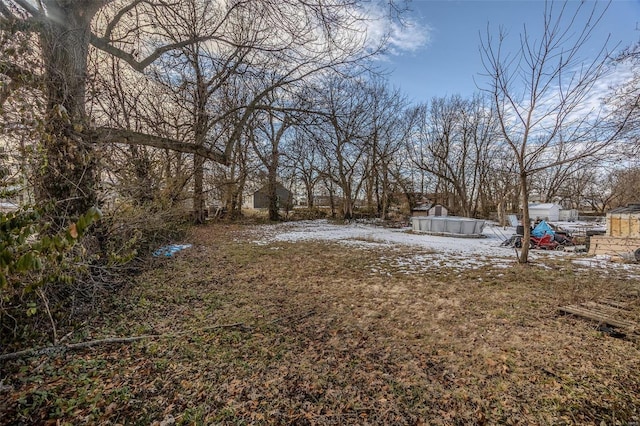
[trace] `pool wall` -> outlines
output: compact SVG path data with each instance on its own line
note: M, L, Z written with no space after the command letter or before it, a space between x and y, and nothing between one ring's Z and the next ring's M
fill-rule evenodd
M481 237L485 222L484 220L451 216L444 217L430 216L415 216L411 218L412 224L412 228L414 232L425 233L435 235L474 237Z

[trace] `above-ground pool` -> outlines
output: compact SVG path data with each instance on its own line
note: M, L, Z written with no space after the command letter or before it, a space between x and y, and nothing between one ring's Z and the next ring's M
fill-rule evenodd
M482 236L482 231L485 224L484 220L461 217L449 216L444 217L434 216L415 216L411 218L413 231L423 233L442 235L459 236L478 237Z

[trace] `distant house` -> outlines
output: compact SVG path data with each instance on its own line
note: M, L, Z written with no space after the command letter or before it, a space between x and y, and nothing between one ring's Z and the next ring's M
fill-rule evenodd
M269 208L269 199L267 186L263 186L248 197L246 204L247 208L260 209L265 209ZM285 208L288 206L292 206L293 198L293 194L282 185L278 183L276 186L276 192L279 208Z
M536 204L529 204L529 217L534 220L539 219L550 221L559 221L561 206L553 203L538 203Z

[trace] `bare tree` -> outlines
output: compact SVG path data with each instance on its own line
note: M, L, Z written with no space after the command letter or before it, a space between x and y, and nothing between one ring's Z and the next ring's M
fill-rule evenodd
M293 128L293 136L289 140L286 148L283 153L286 167L291 170L291 174L295 176L298 181L301 181L304 188L307 208L314 208L314 191L322 176L319 161L320 154L315 144L311 143L313 139L313 134L305 130L311 124L308 122L304 122Z
M199 2L220 10L220 21L204 33L198 32L183 34L178 38L169 38L175 28L156 18L182 14L181 3L144 0L119 1L109 0L42 0L35 3L25 0L1 0L0 5L0 29L14 33L35 35L42 67L34 72L14 64L4 58L0 60L0 72L13 82L28 76L41 83L41 92L46 101L43 108L44 150L38 194L40 200L54 200L60 217L67 216L76 217L97 203L95 188L98 180L95 149L97 143L112 142L143 145L189 153L227 165L232 149L252 114L273 86L258 87L243 109L243 113L231 137L221 146L205 146L154 134L121 128L95 127L86 109L87 60L91 46L105 54L117 57L138 72L148 71L159 60L197 43L215 42L230 47L232 51L246 49L269 66L258 69L247 69L247 75L255 72L253 81L260 81L261 72L269 72L279 75L278 85L300 80L340 64L351 63L369 54L365 32L357 24L363 16L353 10L357 2L350 0L304 0L233 0L226 2ZM239 40L228 36L245 27L252 28L254 37ZM235 59L228 64L233 70Z
M557 196L561 204L565 205L573 209L580 209L585 203L588 189L595 179L597 174L597 168L589 164L587 164L571 173L558 189ZM602 165L597 166L602 167Z
M229 166L214 163L212 177L213 190L218 190L218 198L227 212L229 218L234 219L241 216L242 198L248 180L255 175L259 166L259 159L256 159L252 149L253 142L256 137L254 133L255 126L251 121L236 139L231 151L229 159ZM228 85L224 90L220 102L223 109L236 112L232 114L227 114L225 119L232 122L228 125L224 125L220 138L231 138L236 125L242 118L242 111L234 106L244 103L247 95L238 85Z
M405 111L407 103L398 90L390 90L385 81L377 78L372 78L365 88L369 98L369 112L371 116L363 136L365 140L364 148L366 152L365 189L369 206L375 206L375 211L378 216L383 219L387 217L393 193L396 174L393 173L392 167L396 154L400 151L412 128L415 115Z
M518 204L519 196L519 189L515 171L515 166L508 151L501 145L496 145L490 152L489 156L491 160L486 169L487 171L483 184L483 194L486 198L484 202L496 208L498 223L502 226L507 226L507 213L512 212Z
M584 181L585 173L587 178L594 169L600 167L601 163L597 159L589 158L580 158L567 162L556 162L560 163L540 171L531 177L530 189L538 194L541 202L547 203L567 201L580 193L576 192ZM572 153L561 152L564 147L560 146L558 152L554 153L555 160L560 160Z
M316 102L320 102L317 108L322 111L323 122L317 129L315 136L315 142L324 159L324 166L323 173L341 190L342 200L342 212L345 219L353 219L355 203L364 183L366 143L364 136L370 120L370 103L363 82L353 79L332 78L327 80L326 86L322 87L316 97Z
M438 180L437 190L445 194L451 194L453 201L449 208L465 216L474 216L478 210L480 190L488 172L490 147L496 142L496 122L493 110L487 106L482 98L476 97L467 101L458 96L448 98L437 98L432 100L430 108L423 107L420 118L419 131L414 139L416 153L413 157L417 167L436 176Z
M333 45L331 49L342 49L337 56L329 57L327 48L308 32L314 27L303 19L285 19L284 13L288 12L294 15L302 11L265 2L246 3L232 13L222 10L217 4L200 0L189 0L181 3L178 10L164 10L164 15L154 18L164 36L173 43L189 38L194 40L177 49L173 55L165 55L157 60L158 68L154 73L165 86L177 93L176 103L190 115L193 144L204 147L214 147L227 155L234 139L238 137L238 128L233 128L229 138L225 128L230 122L241 127L253 123L260 123L259 115L273 118L274 91L282 95L284 89L292 89L313 74L353 59L353 46ZM194 159L194 215L196 222L204 221L204 158L197 155ZM244 102L236 102L233 108L220 108L221 94L229 84L237 86L243 95ZM277 160L272 154L270 163L263 154L259 156L267 166L274 191ZM268 28L279 28L284 34L274 36L264 31ZM285 110L288 105L282 104L278 109ZM233 120L226 119L232 115L240 118Z
M495 39L487 29L487 34L481 43L482 58L489 82L486 92L492 97L500 125L501 135L509 149L515 166L520 188L522 213L526 242L529 237L529 183L531 177L542 170L579 159L601 155L620 135L626 119L610 126L610 116L601 104L590 103L594 87L606 73L607 54L605 43L593 60L585 61L582 55L594 31L606 10L597 3L563 3L545 2L541 39L533 39L525 26L521 34L519 50L506 52L504 45L507 35L502 28ZM528 262L529 247L525 243L519 258L520 263ZM560 148L569 155L559 159L554 155Z
M610 196L609 205L610 208L625 206L632 203L636 203L640 202L640 197L638 193L638 189L640 186L640 167L629 167L611 172L609 176L610 188L603 188L604 190L609 189Z
M613 95L606 101L615 112L614 118L623 124L623 129L624 143L622 151L625 158L637 157L640 152L640 42L638 42L626 49L615 58L615 64L621 68L628 67L631 72L631 77L615 88Z
M268 211L270 221L276 221L280 219L279 211L281 207L286 207L280 205L277 193L277 188L281 158L283 139L290 129L293 123L293 118L287 111L286 101L282 95L274 94L276 96L268 96L269 100L274 109L267 110L256 116L255 121L254 137L252 141L254 151L267 171L266 187L267 189L267 197L269 201ZM282 111L277 111L278 107Z
M99 62L94 54L90 62L91 74L95 76L90 82L88 112L98 122L111 127L117 127L141 133L153 130L155 134L185 142L189 136L188 120L176 106L174 100L160 87L141 74L130 73L129 78L125 79L121 77L127 65L113 57L101 58ZM193 172L185 170L186 157L183 153L137 145L105 144L100 146L101 170L104 182L102 186L106 195L117 194L134 203L144 205L152 202L163 207L174 206L181 197L181 193Z
M587 183L584 194L583 204L590 207L592 211L598 214L603 214L614 204L615 194L612 187L615 185L614 175L611 173L607 173L602 170L597 170L591 181Z

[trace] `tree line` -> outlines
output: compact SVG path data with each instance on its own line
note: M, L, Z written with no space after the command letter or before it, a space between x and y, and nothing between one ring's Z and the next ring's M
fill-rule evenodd
M459 216L485 216L495 210L502 219L508 210L521 209L525 222L528 218L528 196L535 191L546 201L561 200L576 207L587 201L600 210L629 200L626 172L602 173L603 161L632 161L638 150L638 74L624 86L617 87L605 104L591 104L590 94L606 75L611 62L638 65L637 45L613 59L605 49L586 63L581 53L606 9L598 5L545 3L542 39L530 40L524 31L518 52L504 52L505 33L489 30L480 38L486 84L474 97L450 96L415 105L376 72L374 59L385 52L387 37L370 38L365 2L354 0L190 0L175 2L148 0L0 0L0 125L2 129L2 186L5 197L16 191L28 194L31 210L2 217L14 237L4 239L2 277L42 270L44 255L26 242L29 236L47 236L52 257L81 259L90 275L103 274L105 262L130 259L142 240L152 247L151 218L190 203L194 223L204 222L208 200L219 200L232 218L241 214L242 196L256 182L268 188L270 220L280 219L276 189L278 182L304 193L309 208L319 192L327 195L334 213L350 219L362 203L372 215L387 218L392 205L402 200L412 207L422 194L433 194ZM388 11L384 19L401 20L403 8L399 1L377 2ZM65 272L40 277L42 282L68 282ZM85 251L73 246L86 230L92 235L83 242ZM24 280L13 278L14 285L24 290ZM583 28L573 24L586 14Z
M523 36L519 53L500 50L507 34L488 32L480 41L488 84L474 98L435 98L421 105L409 105L405 97L370 70L372 57L384 51L384 40L370 40L365 33L366 18L358 1L212 1L191 0L178 4L140 0L128 1L32 2L4 0L0 8L3 39L3 126L6 145L11 147L36 203L55 202L55 218L63 225L115 193L134 203L160 202L171 206L189 193L196 222L203 222L207 193L217 191L232 214L238 214L243 190L260 175L269 188L286 179L305 189L309 206L318 182L329 193L339 192L341 215L351 217L356 198L363 197L381 218L387 214L391 194L440 193L456 213L467 216L486 215L489 210L503 211L510 198L536 191L545 200L562 199L578 206L577 194L586 196L598 173L597 165L617 142L635 135L637 91L631 82L610 99L615 115L583 109L611 58L604 52L586 64L580 53L605 10L548 3L543 14L544 36L540 42ZM589 18L577 34L559 24L586 12ZM618 61L637 61L637 51L630 47ZM581 70L563 78L578 64ZM519 77L524 84L512 84Z

